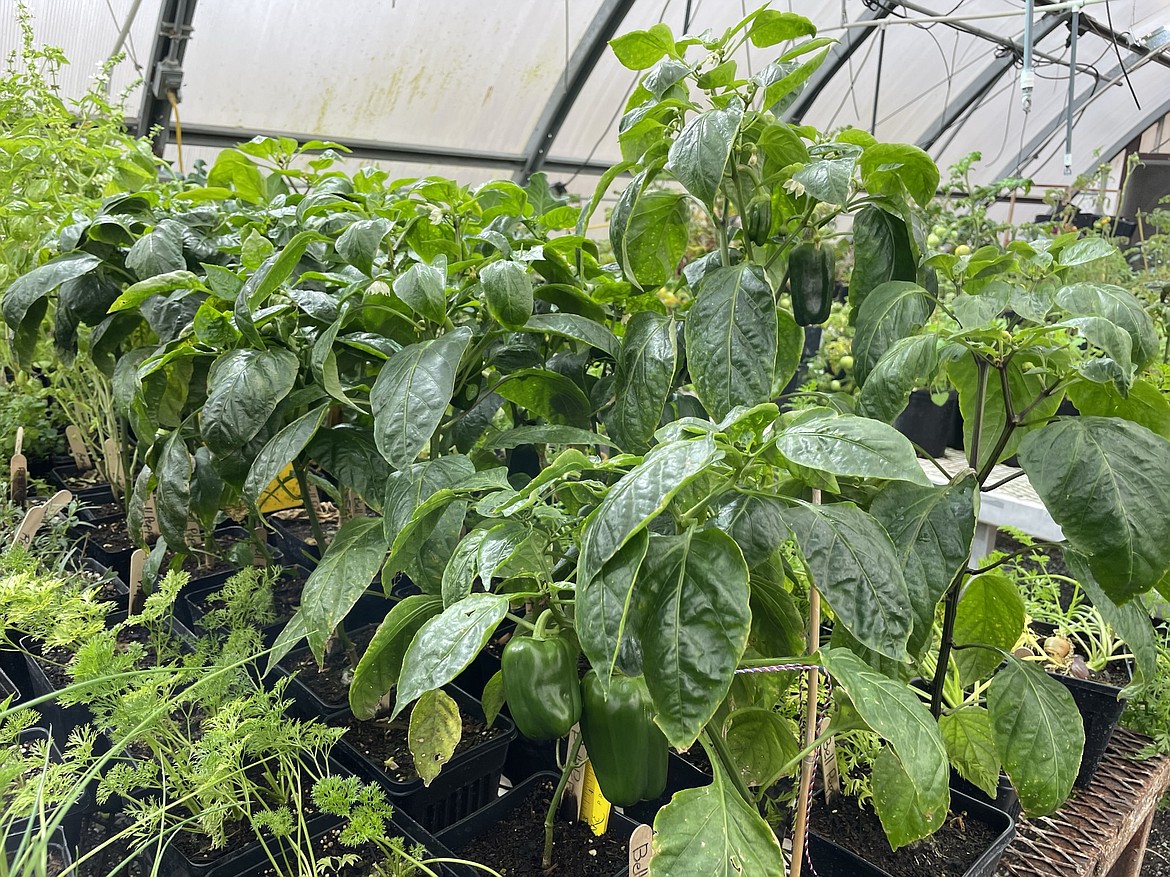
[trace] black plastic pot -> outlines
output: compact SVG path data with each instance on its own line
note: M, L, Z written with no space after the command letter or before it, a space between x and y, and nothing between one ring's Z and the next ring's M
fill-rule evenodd
M22 845L25 841L25 834L9 832L4 839L4 849L10 873L19 874L32 874L61 873L48 871L44 864L35 853L36 842L31 836L28 840L30 844L21 852ZM58 859L63 865L63 870L68 870L73 861L69 851L69 847L64 829L58 828L49 840L46 848L49 856Z
M420 778L400 783L389 777L379 764L372 761L343 737L334 749L333 756L338 763L358 776L378 783L392 799L394 805L410 815L429 831L439 831L469 816L495 799L509 746L517 734L510 718L500 715L493 724L502 732L494 738L457 754L445 765L429 787L424 787ZM485 721L482 704L453 685L443 689L456 701L462 713L479 722Z
M439 842L457 855L481 834L493 830L494 826L527 800L537 785L546 780L557 783L560 777L556 772L541 772L530 777L490 803L476 813L435 834ZM628 839L638 824L614 809L609 816L608 831ZM613 873L612 877L627 877L629 872L626 866ZM561 851L562 856L572 851ZM489 867L494 863L486 862Z
M1050 672L1052 676L1062 683L1071 693L1082 718L1085 734L1085 744L1080 767L1075 783L1076 787L1084 787L1090 784L1103 756L1117 724L1125 708L1127 698L1121 697L1122 688L1101 683ZM1132 669L1127 665L1132 679Z
M78 469L75 465L66 465L52 468L49 473L49 480L60 487L68 490L78 499L96 503L109 502L113 500L113 493L109 483L100 483L87 487L80 487L72 486L71 481L79 477L83 471Z
M11 696L11 705L19 704L24 697L21 688L10 677L7 673L0 669L0 702L2 702Z
M124 581L129 578L130 559L134 552L135 547L113 550L109 550L90 537L91 533L90 526L104 525L121 521L126 521L124 517L115 515L91 519L70 530L70 536L82 542L82 549L86 557L91 558L104 567L113 571Z
M242 842L232 846L221 855L206 861L193 861L173 842L164 847L159 874L169 877L245 877L261 872L270 862L264 846L257 840ZM311 837L317 837L339 825L339 820L332 816L319 814L308 819L307 827ZM281 845L290 841L269 840L268 845L278 855Z
M952 792L951 811L966 813L966 819L973 819L990 827L996 834L995 840L966 871L962 877L992 877L1004 852L1015 835L1016 827L1014 819L1003 811L957 792ZM817 834L814 822L810 830L809 845L809 857L816 872L821 877L896 877L863 859L829 839Z
M639 823L652 824L658 811L669 802L675 793L687 789L710 785L713 777L672 751L668 759L667 785L663 795L654 800L640 802L632 806L623 808L624 812Z
M932 457L941 457L953 438L957 408L957 392L949 391L947 400L941 405L934 404L930 391L919 389L911 392L907 408L895 419L894 426L911 441Z
M985 804L992 806L1006 813L1014 819L1018 817L1021 811L1021 806L1017 792L1006 773L1000 772L996 795L994 799L990 797L981 789L963 778L952 768L950 785L952 790Z

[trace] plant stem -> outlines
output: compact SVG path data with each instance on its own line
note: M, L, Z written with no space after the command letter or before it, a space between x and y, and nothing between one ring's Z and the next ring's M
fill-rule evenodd
M327 547L327 542L313 503L305 470L302 464L294 462L293 468L303 503L307 513L312 531L321 553L324 554Z
M944 616L938 659L931 687L931 711L936 719L941 716L943 695L953 636L962 581L967 573L965 569L959 571L949 585L945 599Z
M546 814L544 824L544 845L542 855L542 867L546 870L552 867L553 847L554 839L553 835L554 821L562 799L569 777L573 770L584 738L578 733L562 771L562 773Z
M973 355L976 360L978 374L975 404L975 414L972 433L971 450L969 461L969 466L977 471L980 467L979 455L985 404L989 363L981 357Z

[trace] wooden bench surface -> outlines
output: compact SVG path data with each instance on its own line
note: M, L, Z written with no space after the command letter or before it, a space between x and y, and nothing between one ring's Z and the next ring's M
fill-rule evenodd
M1002 877L1137 877L1154 811L1170 784L1170 758L1161 756L1138 761L1138 754L1149 741L1145 737L1117 727L1090 787L1075 790L1064 807L1050 817L1020 820L1016 837L1006 852L997 872Z

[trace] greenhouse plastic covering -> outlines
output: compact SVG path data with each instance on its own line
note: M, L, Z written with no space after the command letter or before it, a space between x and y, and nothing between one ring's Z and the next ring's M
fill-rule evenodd
M388 146L409 158L381 162L399 176L440 173L471 183L522 172L537 142L551 178L578 192L589 193L605 166L620 160L616 134L621 111L640 74L622 67L606 49L569 102L556 135L541 143L540 135L590 41L664 22L679 36L689 15L689 32L726 28L756 4L734 0L332 0L198 0L183 67L180 120L188 134L187 161L206 159L233 139L267 132ZM1022 43L1024 0L773 0L771 7L802 13L842 44L830 54L814 97L798 102L802 120L826 131L846 125L873 130L879 139L921 144L945 167L975 150L983 154L974 178L981 183L1006 176L1027 176L1049 186L1066 185L1064 135L1068 98L1069 10L1046 11L1043 0L1036 1L1036 79L1030 112L1025 114L1020 97L1018 52L992 41ZM1075 89L1072 174L1084 174L1109 161L1170 111L1170 45L1135 52L1086 29L1079 38ZM112 92L126 95L126 116L137 117L149 68L163 0L29 0L38 40L63 48L71 62L60 82L67 97L83 94L135 6L122 60L113 71ZM1138 44L1170 25L1170 7L1162 0L1088 0L1080 14ZM7 54L20 44L15 14L0 15L0 45ZM741 71L758 70L776 51L751 48L738 56ZM958 22L899 24L926 16L952 16ZM607 32L602 19L615 8L624 11ZM842 63L835 62L849 42L856 48ZM843 27L878 18L877 27Z

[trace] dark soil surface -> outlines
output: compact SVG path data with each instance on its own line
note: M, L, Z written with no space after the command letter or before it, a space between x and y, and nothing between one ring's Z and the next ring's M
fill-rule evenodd
M65 485L69 489L73 490L90 488L108 485L102 479L98 470L94 469L82 471L72 467L58 468L55 473Z
M952 812L946 824L935 835L892 852L877 816L871 810L859 808L853 800L839 799L832 805L814 804L810 825L815 833L834 842L896 877L961 877L997 836L992 829L977 820Z
M192 581L221 573L237 571L238 567L232 562L225 559L232 546L249 541L246 535L234 532L217 535L214 554L203 551L195 551L185 557L180 568L189 574ZM163 571L168 570L175 556L175 552L167 550L164 554L159 568Z
M306 511L302 508L275 513L271 516L277 520L288 534L312 547L317 547L317 541ZM322 531L326 538L331 540L339 528L340 516L336 508L326 502L322 507L319 517L319 521ZM301 560L304 558L293 558L293 560Z
M83 510L88 513L91 519L114 516L121 516L125 513L121 502L117 500L95 504L91 502L84 503Z
M38 664L44 671L51 685L56 689L64 688L73 681L67 668L74 655L66 649L53 647L44 650L38 655L35 648L33 652ZM116 641L123 649L131 643L141 643L144 647L144 655L137 665L141 668L158 666L158 660L148 632L141 628L133 627L120 630ZM185 648L181 640L176 639L171 643L177 651Z
M130 844L124 832L132 825L132 820L124 814L111 814L98 812L85 816L82 820L77 858L88 857L80 866L80 873L98 875L119 874L128 877L148 877L151 869L142 858L136 856L126 865L122 864L130 854Z
M327 873L333 877L378 877L395 872L389 869L378 870L377 865L383 861L383 854L376 844L368 843L357 847L345 846L339 841L340 829L333 829L313 840L313 851L315 860L319 861L325 858L344 861L348 856L357 856L358 862L348 862L340 867L330 868ZM277 877L277 873L269 862L263 869L254 872L261 877ZM413 845L408 839L406 846L408 850Z
M536 793L500 822L489 828L464 849L457 851L460 857L488 865L506 877L548 877L551 873L559 877L610 877L628 865L628 837L620 837L614 832L599 837L594 835L585 822L567 822L558 820L554 827L554 870L546 873L541 867L543 840L543 822L555 788L550 780L537 786Z
M348 689L352 671L344 651L337 649L326 655L324 668L319 670L315 659L309 649L305 648L293 652L280 662L281 668L289 672L297 671L297 679L325 703L343 708L348 705ZM377 627L372 625L349 633L358 654L363 653L376 631Z
M409 710L394 721L383 719L360 721L351 716L335 721L335 725L348 727L344 740L382 769L394 782L405 783L416 781L418 777L408 740ZM462 734L453 754L457 756L500 735L500 729L487 726L462 714Z
M81 534L87 543L98 546L110 554L135 548L135 544L131 539L124 519L118 518L105 521L82 525L80 529Z
M1155 814L1148 842L1145 859L1140 873L1142 877L1170 877L1170 810L1162 807Z

